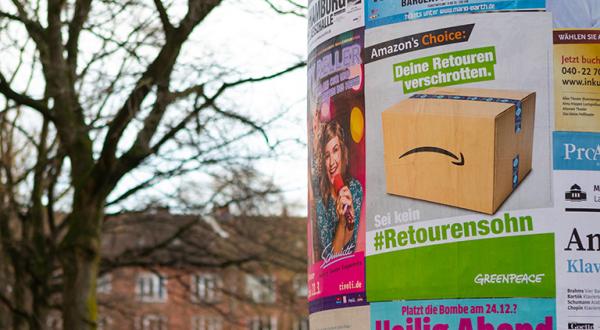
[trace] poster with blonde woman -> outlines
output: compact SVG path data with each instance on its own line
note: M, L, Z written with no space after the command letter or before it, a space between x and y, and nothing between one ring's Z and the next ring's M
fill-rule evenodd
M310 54L308 63L309 81L308 109L309 113L309 214L308 232L309 240L309 299L311 312L335 308L365 304L364 285L364 241L365 223L364 219L365 181L364 98L363 85L363 29L342 34L323 43Z

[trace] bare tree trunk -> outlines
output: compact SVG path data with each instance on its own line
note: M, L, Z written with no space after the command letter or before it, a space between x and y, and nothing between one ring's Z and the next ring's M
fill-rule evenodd
M37 304L35 302L36 299L46 299L48 297L42 297L38 296L37 298L34 295L34 303L33 312L34 318L31 323L30 326L30 330L41 330L46 329L46 323L48 316L48 310L47 308Z
M77 207L69 216L67 220L73 224L68 233L62 245L61 261L64 273L63 304L63 325L65 330L81 330L96 329L97 316L96 285L96 279L98 271L100 258L100 233L99 226L103 213L99 203L76 203ZM79 200L91 200L88 198L83 198Z
M65 253L63 263L65 272L64 283L65 287L63 291L64 302L63 305L63 321L65 330L90 329L96 329L97 313L96 295L95 291L96 271L98 267L99 258L97 253L93 253L88 249L79 247Z
M26 275L21 270L20 265L15 265L15 278L13 290L14 304L17 310L22 311L28 311L27 304L27 290ZM29 324L28 320L26 316L19 313L13 313L13 329L18 330L29 330Z

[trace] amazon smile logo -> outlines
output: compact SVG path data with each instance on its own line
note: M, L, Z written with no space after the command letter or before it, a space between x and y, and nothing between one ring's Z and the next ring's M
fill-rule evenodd
M408 151L400 156L399 159L403 158L412 154L423 153L423 152L434 153L438 153L443 155L448 156L455 160L451 163L458 166L462 166L466 163L463 155L464 154L460 153L460 157L449 151L441 148L428 146L423 147L418 147Z

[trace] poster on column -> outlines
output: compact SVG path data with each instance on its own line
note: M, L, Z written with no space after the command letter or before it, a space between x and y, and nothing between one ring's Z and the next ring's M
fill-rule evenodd
M385 1L381 0L366 0L365 22L367 28L369 28L394 23L418 19L455 14L486 12L496 11L537 10L543 10L546 5L546 0L389 0Z
M560 329L600 329L600 222L591 215L586 216L579 212L568 212L561 217L556 236L557 240L557 294L558 324ZM580 194L588 192L590 197L600 198L600 192L588 190L587 185L580 182L581 186ZM594 176L584 175L587 180L593 179L597 181L600 177L600 172L596 172ZM573 189L565 189L569 192Z
M555 267L553 223L556 219L553 211L551 145L553 99L550 86L552 67L552 17L546 12L498 13L437 17L375 27L365 30L365 73L367 168L366 181L367 197L366 232L367 295L370 301L416 299L506 297L555 298Z
M556 212L559 216L556 227L557 311L557 324L560 329L600 329L600 157L596 160L586 157L596 154L600 155L600 133L582 132L554 132L554 189ZM578 157L573 149L580 150L581 157Z
M556 29L553 34L554 48L554 81L556 117L556 129L560 131L577 131L600 132L600 1L574 0L555 0L550 3L550 8L553 12L554 20Z
M311 313L322 310L366 304L364 281L365 272L364 255L365 213L365 123L363 58L364 32L362 28L343 33L321 44L309 55L308 64L309 180L309 219L308 223L309 255L309 309Z
M556 326L555 315L555 300L544 298L531 299L517 298L510 299L468 299L428 300L385 302L371 304L371 330L422 330L426 329L435 330L524 330L544 330L567 329Z
M352 307L319 312L310 314L310 330L362 330L369 329L370 325L370 310L368 305L366 306Z
M308 0L308 49L309 53L317 46L321 43L342 33L364 26L364 7L363 0Z
M600 53L600 0L553 0L548 2L548 9L552 12L555 31L553 32L554 54L555 130L553 136L554 198L558 219L556 226L557 326L561 329L600 329Z

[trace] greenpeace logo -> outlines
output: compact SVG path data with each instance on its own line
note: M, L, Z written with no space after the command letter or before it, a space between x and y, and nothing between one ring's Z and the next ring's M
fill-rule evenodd
M477 284L482 286L486 285L495 284L538 284L542 283L545 274L479 274L475 276L474 281Z
M579 147L572 143L564 143L564 160L583 160L596 161L600 161L600 143L594 147Z
M593 330L594 328L594 324L592 323L577 323L571 322L569 323L568 324L568 329L576 329Z

